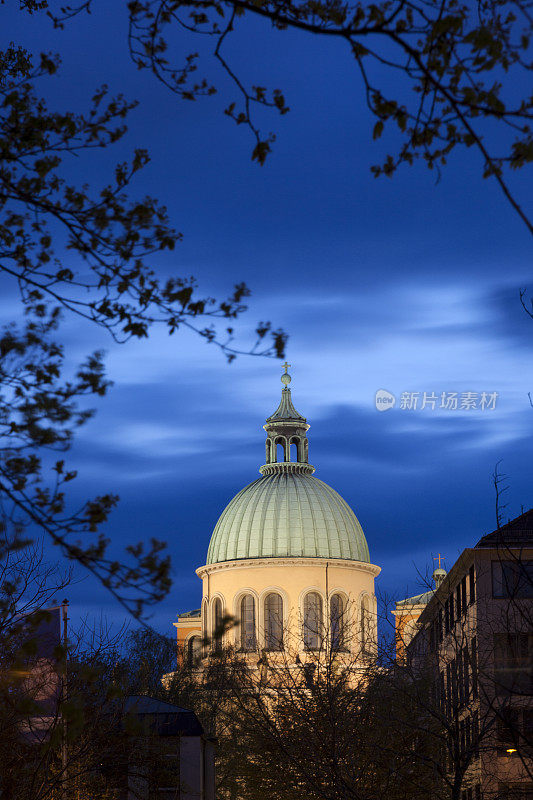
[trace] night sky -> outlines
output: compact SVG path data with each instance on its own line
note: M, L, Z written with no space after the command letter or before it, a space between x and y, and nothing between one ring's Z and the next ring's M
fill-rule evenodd
M3 41L16 40L35 50L59 50L64 58L61 74L39 87L54 108L81 108L100 83L140 101L129 122L129 133L115 149L84 155L67 166L72 177L98 185L115 162L128 158L135 146L148 147L153 160L133 186L132 195L157 195L185 238L174 253L158 257L154 263L161 275L195 275L203 292L221 297L241 280L253 290L248 312L237 326L241 345L249 345L256 321L267 319L288 331L294 405L309 421L310 458L317 476L337 489L353 508L366 533L372 561L382 567L378 591L401 597L421 591L417 572L432 571L433 557L441 551L449 568L460 552L496 526L491 474L497 461L508 476L507 517L533 505L531 462L533 415L527 392L533 392L533 322L520 307L519 288L531 284L531 238L493 182L481 179L480 160L474 151L453 155L439 182L421 165L404 169L392 179L374 179L369 168L394 146L394 135L372 142L372 121L348 53L340 45L291 33L275 33L259 23L247 24L229 49L235 66L250 75L250 82L281 86L292 112L282 118L264 116L264 126L278 133L272 156L263 168L250 161L252 139L221 113L231 98L222 80L220 95L191 104L180 100L129 61L123 4L99 2L91 15L75 19L60 33L41 14L30 17L2 6L0 20ZM73 318L65 320L62 332L71 366L99 346L107 350L107 370L115 388L98 404L96 417L80 432L67 463L80 471L72 493L80 498L111 490L122 499L106 530L117 547L152 535L168 542L173 561L173 588L152 618L156 628L169 632L177 613L198 607L202 589L194 570L203 564L215 521L234 494L256 478L264 457L263 423L279 404L281 361L243 356L229 366L217 349L186 331L169 338L164 329L154 330L148 340L117 346L102 332ZM495 410L420 409L423 392L451 392L498 393ZM90 578L69 590L74 615L104 613L118 619L122 612ZM379 388L395 393L396 407L380 414L373 399ZM12 316L15 287L2 278L2 318ZM514 186L524 206L531 198L526 174L514 177ZM400 409L401 392L420 392L418 409ZM176 42L188 53L197 42ZM211 62L211 78L221 78Z

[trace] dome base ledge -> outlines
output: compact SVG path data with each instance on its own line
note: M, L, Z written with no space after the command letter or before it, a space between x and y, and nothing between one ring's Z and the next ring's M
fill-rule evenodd
M277 566L304 567L315 566L320 563L341 568L356 570L368 573L377 578L381 571L381 567L370 563L351 559L316 557L258 557L256 558L246 558L207 564L197 569L196 573L200 579L214 572L222 570L261 568L268 566Z

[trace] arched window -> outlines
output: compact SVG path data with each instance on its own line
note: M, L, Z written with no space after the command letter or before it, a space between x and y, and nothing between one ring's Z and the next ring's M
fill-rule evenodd
M337 650L343 649L344 643L344 601L340 594L334 594L330 600L330 617L331 643L332 649Z
M222 648L222 636L223 632L222 627L222 603L220 598L216 598L213 605L212 635L213 637L213 646L216 651L220 651Z
M361 605L361 643L363 652L368 651L370 632L370 610L369 599L367 595L362 598Z
M297 462L301 459L299 459L298 447L299 445L297 437L293 437L290 441L289 449L290 455L290 461Z
M189 667L193 667L197 665L201 657L202 641L200 636L194 635L188 640L187 645L187 660Z
M284 462L287 460L285 450L285 445L287 441L280 437L275 440L276 452L276 458L278 462Z
M202 605L202 614L201 618L202 626L202 635L204 642L207 641L208 635L208 602L205 598Z
M306 650L319 650L322 640L322 600L320 596L317 592L310 592L305 596L304 603L304 622L303 626L304 642L304 646Z
M281 596L277 593L269 593L265 599L264 604L265 632L265 646L268 651L281 651L283 648L283 601Z
M240 609L241 641L241 650L248 652L256 650L256 636L255 613L255 604L254 597L249 594L241 598Z

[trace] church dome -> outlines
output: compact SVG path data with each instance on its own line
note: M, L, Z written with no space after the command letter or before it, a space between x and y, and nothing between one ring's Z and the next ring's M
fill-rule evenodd
M214 530L209 547L207 559L208 564L240 559L277 557L334 558L369 562L368 546L361 526L352 510L340 495L327 484L311 475L281 471L265 476L248 485L232 499L222 514Z
M266 421L266 463L259 469L263 476L242 489L229 503L220 517L212 535L207 556L207 564L243 559L279 557L341 559L369 562L368 546L360 524L350 507L338 493L327 484L313 476L315 469L308 461L307 421L293 407L289 386L290 378L285 364L284 386L279 407ZM282 460L277 460L278 453Z

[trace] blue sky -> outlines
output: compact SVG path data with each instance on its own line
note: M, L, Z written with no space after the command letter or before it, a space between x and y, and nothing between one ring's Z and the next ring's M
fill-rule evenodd
M339 491L356 511L367 536L372 560L383 567L380 590L400 596L417 591L417 571L426 572L437 552L444 553L450 566L460 552L494 527L492 471L497 460L509 478L509 516L533 505L531 471L533 412L526 392L533 391L533 323L519 306L518 289L531 283L531 243L527 231L492 183L481 178L479 159L473 151L453 156L439 183L422 165L403 170L392 180L372 178L369 165L383 158L393 140L371 141L372 123L347 53L331 44L294 34L274 34L258 24L249 25L232 46L233 62L257 81L283 87L291 113L263 120L278 136L272 155L263 169L250 161L251 139L221 114L229 95L195 103L182 102L129 62L123 6L99 3L91 16L74 20L64 32L54 32L44 18L0 10L4 40L15 39L35 49L60 49L65 64L59 76L42 87L55 107L83 106L84 98L103 82L141 102L131 117L129 134L114 151L94 153L72 162L68 169L81 180L104 181L106 170L138 146L149 148L152 160L132 192L156 194L185 238L175 251L154 262L160 274L195 275L204 291L220 295L244 279L254 293L238 331L245 345L258 319L269 319L288 330L294 403L310 423L310 458L320 477ZM98 346L107 349L107 370L115 386L79 437L69 459L80 475L74 491L82 495L115 490L122 500L107 529L116 547L152 535L167 541L173 560L174 588L153 616L158 629L169 631L177 613L198 606L202 586L193 571L203 564L212 528L229 499L256 476L264 454L262 423L279 402L279 362L243 356L229 367L217 350L186 331L172 338L156 329L148 340L117 347L99 331L73 320L65 320L63 335L71 364ZM381 388L394 392L499 392L495 411L404 410L376 411L373 395ZM89 579L71 589L72 609L120 615L103 591ZM532 198L526 176L517 175L514 185L523 204ZM9 317L13 287L3 282L2 316Z

